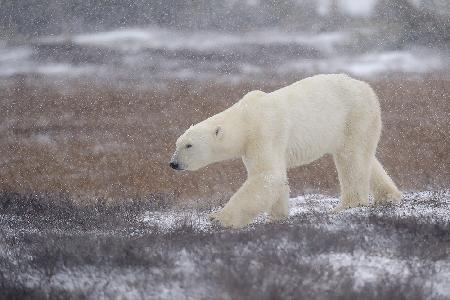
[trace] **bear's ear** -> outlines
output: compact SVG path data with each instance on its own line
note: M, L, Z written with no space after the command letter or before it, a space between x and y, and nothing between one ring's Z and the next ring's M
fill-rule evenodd
M219 126L218 126L215 128L214 135L218 140L221 140L223 137L223 129Z

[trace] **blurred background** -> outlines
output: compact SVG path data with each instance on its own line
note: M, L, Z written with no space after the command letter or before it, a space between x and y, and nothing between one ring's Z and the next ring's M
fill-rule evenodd
M245 178L245 170L239 161L212 166L195 173L176 173L167 166L176 138L190 125L226 108L254 89L270 91L317 73L345 73L371 83L379 95L383 111L384 129L378 155L388 171L403 190L418 190L450 186L450 130L450 3L445 0L286 0L207 1L203 0L113 1L69 0L14 1L0 0L0 190L40 193L65 193L81 201L100 199L111 200L165 196L184 201L206 199L223 202L238 188ZM337 194L337 176L331 158L327 157L310 165L290 172L292 195L313 192Z

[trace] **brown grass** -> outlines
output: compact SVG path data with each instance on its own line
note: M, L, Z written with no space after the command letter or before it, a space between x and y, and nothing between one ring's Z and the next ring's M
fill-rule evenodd
M167 166L176 139L188 126L228 107L248 91L257 88L268 92L295 80L275 80L271 82L232 84L209 82L201 85L189 82L170 82L167 87L158 89L133 87L119 88L107 84L101 85L78 81L63 89L51 84L32 84L25 77L15 85L0 90L0 109L2 113L0 129L0 188L14 191L51 192L65 192L74 197L87 200L100 197L114 199L138 198L158 194L172 194L181 199L209 198L221 201L230 196L245 179L245 170L240 162L236 161L213 165L195 173L176 173ZM450 186L450 80L428 77L420 79L406 79L400 76L391 76L372 83L380 98L383 112L384 130L378 152L379 158L402 189L415 190L440 186ZM291 187L293 195L310 191L335 194L338 190L337 176L331 159L327 157L312 164L289 172Z

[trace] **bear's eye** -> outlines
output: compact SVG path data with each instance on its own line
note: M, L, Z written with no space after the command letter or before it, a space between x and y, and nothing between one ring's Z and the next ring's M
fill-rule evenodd
M187 143L186 148L191 148L192 146L192 144L188 144Z

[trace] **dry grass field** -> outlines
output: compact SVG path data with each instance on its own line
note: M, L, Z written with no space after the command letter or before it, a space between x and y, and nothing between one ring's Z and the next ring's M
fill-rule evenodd
M271 91L296 80L290 79L234 84L215 82L199 83L189 82L171 82L160 88L138 87L115 88L113 83L100 85L79 80L63 87L34 78L25 77L16 79L16 84L0 89L0 109L2 116L0 120L0 189L24 193L64 193L82 202L100 199L117 200L153 197L163 194L180 200L225 201L245 179L245 170L240 162L228 162L211 166L195 173L176 173L167 166L177 137L190 125L223 110L252 89ZM450 79L429 75L419 78L391 75L371 82L379 96L383 112L384 128L378 151L379 158L402 190L418 190L450 186ZM330 157L326 157L312 164L289 172L292 195L314 192L337 194L337 173Z

